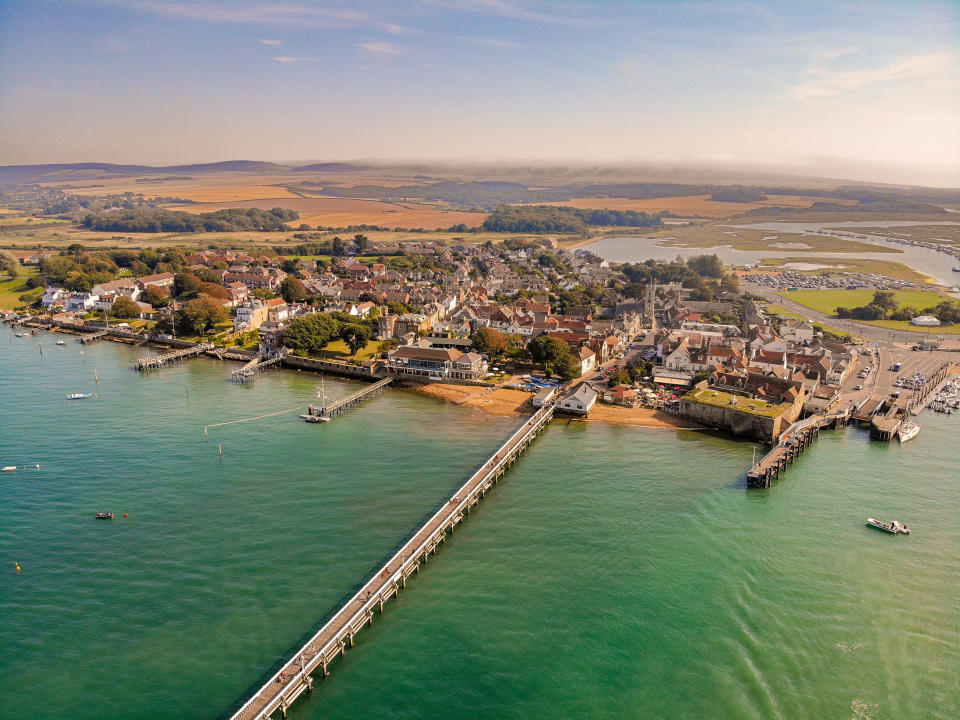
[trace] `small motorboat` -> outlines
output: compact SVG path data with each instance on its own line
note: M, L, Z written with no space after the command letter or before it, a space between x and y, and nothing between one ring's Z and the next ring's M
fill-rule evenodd
M115 518L115 512L96 512L95 519L109 519L111 520Z
M57 340L59 341L56 341L56 345L60 346L64 346L66 344L65 341L61 340Z
M13 465L8 465L10 466L3 466L2 468L2 472L13 472L17 470L17 466Z
M82 399L92 397L93 393L71 393L66 396L66 399L69 400Z
M866 522L867 525L891 534L910 534L910 529L905 525L896 520L888 522L881 521L873 518L868 518Z
M920 426L918 424L910 422L905 422L898 431L898 437L901 443L906 442L916 437L920 430Z

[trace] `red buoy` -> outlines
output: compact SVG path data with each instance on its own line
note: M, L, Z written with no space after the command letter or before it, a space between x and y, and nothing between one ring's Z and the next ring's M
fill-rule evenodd
M124 513L124 516L125 518L128 517L127 513Z

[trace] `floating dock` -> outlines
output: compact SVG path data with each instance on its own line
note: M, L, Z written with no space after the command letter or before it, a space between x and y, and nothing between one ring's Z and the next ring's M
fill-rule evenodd
M314 670L324 677L329 674L328 666L336 657L344 655L347 649L354 646L355 635L363 628L373 623L374 609L382 613L385 601L397 596L412 574L417 573L457 524L462 522L473 506L477 504L553 417L554 407L550 405L538 410L459 487L448 502L423 525L403 547L362 586L310 640L290 656L279 670L231 716L231 720L264 720L279 710L284 718L292 702L303 693L312 691Z

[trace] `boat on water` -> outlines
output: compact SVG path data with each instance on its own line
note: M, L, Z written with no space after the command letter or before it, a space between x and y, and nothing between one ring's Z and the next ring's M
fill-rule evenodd
M332 419L326 412L326 407L328 402L323 379L321 379L321 383L316 387L317 393L317 397L320 401L320 405L316 406L311 405L308 409L308 413L300 415L301 418L310 423L321 423L328 422Z
M66 396L66 399L69 400L82 399L92 397L93 393L71 393Z
M115 518L115 512L96 512L95 519L109 519L111 520Z
M11 466L3 466L2 468L2 472L13 472L17 470L17 466L13 465L9 465Z
M866 522L867 525L880 530L893 534L910 534L910 529L905 525L896 520L888 522L877 520L873 518L868 518Z
M330 417L323 415L303 414L299 416L307 422L312 423L330 422Z
M905 422L898 431L898 437L901 443L906 442L917 436L920 430L920 426L918 424L910 422Z
M66 344L65 341L61 340L57 340L59 341L56 341L56 345L61 346L65 345Z

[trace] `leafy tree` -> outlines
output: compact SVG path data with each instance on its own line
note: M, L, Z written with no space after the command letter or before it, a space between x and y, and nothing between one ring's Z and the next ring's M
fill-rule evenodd
M349 324L343 324L340 329L340 337L348 346L354 355L361 349L366 346L372 336L372 332L369 326L360 324L351 323Z
M112 316L118 318L136 318L140 316L140 309L136 302L125 296L120 296L114 302L111 311Z
M169 298L166 292L162 289L152 285L145 288L141 296L142 301L147 303L155 307L160 307L165 305L169 302Z
M387 307L390 314L395 315L399 315L411 312L410 307L404 303L397 301L392 301L387 303Z
M0 270L6 273L11 277L17 277L18 273L18 264L12 255L4 251L0 251Z
M64 256L52 256L42 260L40 264L41 271L54 283L62 283L70 272L80 270L80 266L74 259Z
M85 250L84 245L80 243L73 243L68 246L66 251L68 255L80 256Z
M267 300L272 299L276 297L275 293L272 292L263 288L255 288L250 290L250 294L254 296L255 298L263 300Z
M501 357L509 348L509 341L507 335L493 328L482 328L473 335L473 346L478 352L487 354L494 359Z
M723 275L723 265L718 256L714 255L702 255L691 257L687 260L687 264L690 269L702 276L707 277L721 278Z
M226 288L218 283L212 283L204 282L201 286L198 292L198 295L203 294L218 300L222 302L230 300L230 293Z
M874 292L872 304L884 309L886 311L894 310L897 306L897 305L893 291L883 291L879 290Z
M339 257L345 255L345 243L339 236L335 236L332 240L331 248L331 252L332 256Z
M280 288L280 295L289 303L302 302L309 294L302 281L291 275L285 278L281 283Z
M551 369L565 380L571 380L580 376L581 372L581 366L580 361L569 352L565 356L561 356L551 364Z
M288 327L285 335L284 344L292 350L298 350L310 354L318 352L324 348L330 341L339 336L340 323L328 314L316 313L294 319Z
M632 384L633 379L628 369L624 367L617 367L610 376L609 381L609 385L614 386L620 384Z
M194 294L200 291L203 285L203 281L198 277L191 273L177 273L174 277L174 282L173 286L175 295L179 297Z
M176 324L178 331L182 333L199 335L205 331L211 329L218 323L222 322L228 318L228 312L221 303L217 300L205 295L200 295L184 304L177 313Z

